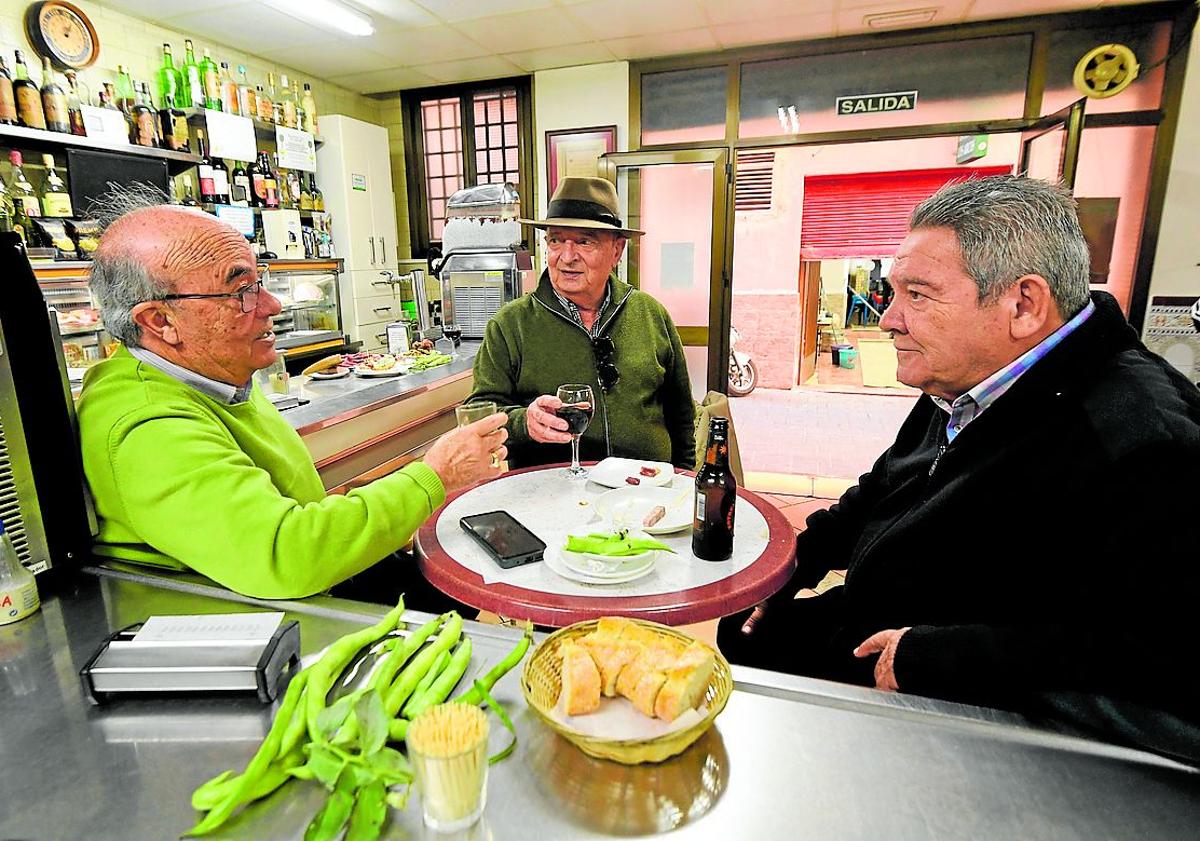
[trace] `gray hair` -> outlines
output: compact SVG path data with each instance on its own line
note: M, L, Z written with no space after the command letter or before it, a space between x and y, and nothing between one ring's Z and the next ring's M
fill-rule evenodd
M944 187L917 207L910 218L910 229L949 228L955 232L968 273L978 286L980 303L994 301L1021 277L1032 273L1045 278L1061 317L1069 318L1086 306L1089 298L1089 250L1079 224L1075 201L1066 187L1037 179L1007 175L964 180Z
M127 346L140 346L141 330L132 318L132 310L137 304L156 299L173 291L173 284L167 279L154 277L142 263L125 254L108 255L102 247L94 256L89 283L94 297L101 311L101 318L107 332ZM104 230L128 214L167 203L167 196L152 186L140 183L124 186L109 182L109 192L89 203L87 216L99 220Z

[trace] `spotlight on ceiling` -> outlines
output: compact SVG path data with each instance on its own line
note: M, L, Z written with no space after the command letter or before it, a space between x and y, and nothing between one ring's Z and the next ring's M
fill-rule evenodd
M313 24L332 28L349 35L363 37L372 35L375 29L372 19L356 9L336 0L263 0L265 4L275 8L289 15Z

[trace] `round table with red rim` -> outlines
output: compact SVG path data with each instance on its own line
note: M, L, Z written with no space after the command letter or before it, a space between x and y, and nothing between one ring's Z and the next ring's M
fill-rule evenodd
M747 567L718 581L674 592L616 598L569 595L519 587L503 583L486 583L480 575L457 562L443 547L437 537L438 520L448 504L484 485L477 485L449 495L444 506L434 513L418 531L416 543L421 571L431 584L458 601L509 619L528 620L543 626L558 627L607 615L621 615L673 625L689 624L722 617L750 608L779 590L789 579L795 567L795 533L791 524L772 503L740 487L737 494L761 514L768 526L767 544L757 559ZM505 477L538 470L563 469L566 465L548 465L509 471ZM676 470L690 476L694 473Z

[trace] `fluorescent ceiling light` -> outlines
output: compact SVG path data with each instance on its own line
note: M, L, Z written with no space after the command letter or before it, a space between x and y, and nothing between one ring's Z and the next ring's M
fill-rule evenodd
M372 35L375 29L371 18L337 0L293 0L289 3L284 0L263 0L269 5L289 15L319 26L332 28L350 35L362 37Z
M907 10L868 14L863 17L863 22L868 28L877 29L916 25L933 22L939 10L937 7L925 7Z

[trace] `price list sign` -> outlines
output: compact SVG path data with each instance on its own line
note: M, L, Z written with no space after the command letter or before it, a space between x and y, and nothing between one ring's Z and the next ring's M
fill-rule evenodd
M276 125L276 141L278 156L278 166L283 169L315 172L316 167L315 144L313 135L307 132Z

